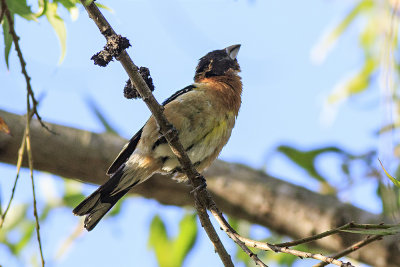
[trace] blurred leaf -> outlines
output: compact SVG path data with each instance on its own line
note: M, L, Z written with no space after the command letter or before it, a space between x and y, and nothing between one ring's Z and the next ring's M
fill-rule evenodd
M110 8L109 7L97 2L96 3L95 2L96 6L102 9L104 9L112 13L114 12L114 10Z
M91 4L93 1L96 1L94 0L84 0L84 4L87 5Z
M276 256L278 256L277 262L279 265L280 266L286 266L290 267L293 266L294 262L299 258L293 255L282 253L280 253Z
M170 266L172 267L172 265L169 265L170 261L170 255L172 254L170 250L169 241L167 236L166 227L164 223L161 219L159 215L155 215L150 225L149 246L154 249L159 266L163 267Z
M369 85L375 70L379 64L378 59L370 57L365 60L363 68L355 75L344 83L337 85L335 91L330 95L328 99L328 103L333 104L342 100L349 98L349 97L360 93L367 89Z
M229 215L228 220L228 221L232 228L234 229L243 236L250 236L250 232L251 224L245 221L234 218L230 216ZM255 266L254 262L237 244L236 246L235 261L243 263L246 267ZM257 255L260 257L263 253L262 251L258 251Z
M374 0L362 0L353 8L335 28L329 32L324 33L323 37L318 42L313 49L312 54L313 60L317 62L321 62L325 59L327 54L333 47L337 40L350 25L361 13L371 9L374 5Z
M61 4L67 9L71 16L72 20L76 20L78 17L79 11L77 5L81 2L78 0L58 0L54 1L57 2Z
M52 26L56 33L57 37L58 37L61 48L61 53L59 61L60 64L62 62L65 56L66 52L66 29L64 21L61 19L57 13L57 3L53 2L53 3L48 2L50 3L47 3L47 8L45 12L47 18L49 22Z
M376 41L379 37L380 33L378 27L376 27L377 23L381 23L375 19L371 16L368 20L367 24L364 28L359 37L359 41L361 46L363 49L366 56L371 56L370 52Z
M0 119L0 132L3 132L9 135L10 135L10 131L8 126L5 122L1 116Z
M63 197L63 202L67 207L71 207L73 208L77 206L85 197L86 196L81 193L76 193L68 194L66 193Z
M154 249L159 266L164 267L175 267L182 266L184 260L193 247L197 237L197 231L196 214L186 214L179 223L179 232L176 238L172 239L172 240L168 238L165 224L158 215L154 216L150 226L149 246Z
M17 255L19 255L23 249L27 246L33 235L35 231L35 222L33 221L24 220L24 222L22 226L22 236L21 238L15 245L13 253L14 253Z
M121 209L125 199L127 198L123 198L117 202L111 210L112 211L108 212L107 217L113 217L119 214L120 214Z
M27 5L27 1L25 0L7 0L7 5L12 14L17 14L27 20L36 20L36 15L32 12L31 7Z
M241 248L237 247L236 250L235 260L242 263L246 266L248 267L256 265L253 262L253 261Z
M392 123L385 125L379 129L377 133L375 134L379 134L378 135L393 131L398 128L400 127L400 122L395 122L397 123Z
M49 0L38 0L38 10L35 15L36 18L39 18L43 16L44 15L45 15L47 7L48 1Z
M316 170L315 163L316 158L320 155L324 153L337 153L349 157L349 154L343 150L337 147L333 147L333 146L317 149L312 150L304 151L285 145L280 145L277 149L277 151L283 154L296 164L303 169L313 178L317 180L322 183L323 189L329 191L334 194L335 189L328 184L326 179Z
M9 25L8 20L4 19L3 18L2 26L3 30L4 42L5 46L4 51L5 59L7 67L8 70L9 68L9 57L13 40L11 35L9 32ZM14 14L11 14L11 15L14 20Z
M400 188L400 181L389 174L384 167L381 161L379 160L381 159L378 159L381 166L383 170L386 175L392 182L396 187Z
M80 1L76 0L55 0L54 2L60 3L61 4L69 11L74 8L76 8L78 3L80 3Z
M194 245L197 237L197 232L198 232L196 220L196 214L186 214L180 222L179 227L179 231L178 235L174 241L173 240L173 245L172 249L173 253L175 266L182 266L184 260Z
M89 97L87 97L86 100L86 102L90 108L97 118L101 123L106 130L107 133L118 135L117 131L115 129L109 122L106 118L104 113L93 99Z
M2 229L0 232L0 243L4 242L6 239L6 233L16 228L24 219L26 215L29 205L27 204L21 204L17 205L14 205L10 211L5 219L5 221Z
M396 217L400 212L400 205L399 201L400 197L400 188L395 187L386 185L380 181L378 183L377 193L380 198L381 197L383 214L393 216L391 217Z
M399 225L385 229L365 229L347 230L342 230L340 231L346 232L358 234L375 235L395 235L399 233L400 233L400 225Z

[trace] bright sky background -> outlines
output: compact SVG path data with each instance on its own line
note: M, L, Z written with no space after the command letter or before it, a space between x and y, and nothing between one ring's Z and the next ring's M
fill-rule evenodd
M321 114L325 99L338 81L360 67L363 57L358 45L356 30L361 25L354 24L320 66L311 61L311 51L325 30L343 17L357 1L326 1L322 0L296 1L230 0L144 1L103 0L102 3L112 8L114 13L103 11L116 31L131 40L132 47L128 51L136 64L149 67L156 88L155 95L160 102L176 91L192 83L195 67L198 59L210 51L238 43L242 44L238 57L241 66L244 87L242 106L232 137L220 156L224 160L243 163L256 168L265 168L270 174L318 191L317 184L282 156L273 153L274 148L281 143L294 145L304 149L316 148L325 145L338 145L354 153L360 153L378 146L374 134L381 122L377 89L349 105L341 105L334 120L328 122ZM27 22L18 18L16 24L28 70L37 96L42 97L39 112L46 121L99 132L104 130L86 103L90 98L98 104L122 136L129 139L148 119L149 113L143 102L123 99L123 87L127 77L119 63L113 62L106 68L95 67L89 58L106 44L94 24L80 6L79 18L72 22L63 9L61 13L67 24L67 55L62 65L57 65L60 53L58 40L47 21ZM49 266L157 266L152 252L147 248L148 226L153 216L158 213L167 221L171 235L177 232L178 219L185 213L182 209L163 206L151 200L130 198L116 219L103 220L94 231L79 238L66 256L61 261L55 261L54 256L62 241L70 234L79 222L69 209L58 209L41 228L45 257ZM6 71L3 52L0 57L0 109L21 114L25 113L26 85L21 75L19 63L13 50L10 57L10 71ZM374 183L360 177L358 190L343 192L341 199L373 212L380 212L380 205L374 193ZM186 259L185 266L219 266L220 262L205 234L201 231L194 252ZM16 167L0 164L1 196L4 204L8 199ZM15 203L31 200L29 179L25 171L19 184ZM35 242L30 248L25 260L4 262L10 255L0 244L0 261L8 267L29 263L29 257L38 250ZM339 181L335 157L326 157L320 164L323 172L334 181ZM49 187L49 174L36 173L39 194ZM234 252L234 245L229 239L223 238L228 250ZM269 232L257 227L257 233L265 238ZM86 185L85 191L88 195L95 187ZM5 46L0 41L0 52ZM296 265L308 266L310 262Z

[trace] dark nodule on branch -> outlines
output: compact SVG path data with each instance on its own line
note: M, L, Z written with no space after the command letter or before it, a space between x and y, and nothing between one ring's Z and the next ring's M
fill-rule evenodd
M123 51L131 46L128 39L120 35L112 34L107 36L107 43L103 50L97 53L91 57L91 60L93 60L95 65L99 65L99 66L103 67L107 66L109 62L111 62L114 58L118 57L121 53Z
M135 99L140 98L140 95L134 85L133 86L130 79L128 79L124 88L124 97L128 99ZM153 92L155 88L153 82L153 81L150 75L150 70L146 67L140 67L139 69L139 73L142 77L145 82L152 92Z

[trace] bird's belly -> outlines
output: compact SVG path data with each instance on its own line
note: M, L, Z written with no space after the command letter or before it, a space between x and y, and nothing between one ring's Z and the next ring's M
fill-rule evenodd
M179 137L191 161L196 169L200 172L211 164L219 154L223 147L227 142L231 134L235 119L233 114L229 114L219 117L213 117L213 120L211 124L201 121L194 122L190 127L185 127L188 131L183 130L179 131ZM180 164L167 143L164 143L156 148L154 152L162 162L162 166L161 171L164 173L175 173L178 179L182 178L185 175L179 175L181 172ZM214 127L210 127L210 125L215 125ZM201 129L197 128L199 127L204 127Z

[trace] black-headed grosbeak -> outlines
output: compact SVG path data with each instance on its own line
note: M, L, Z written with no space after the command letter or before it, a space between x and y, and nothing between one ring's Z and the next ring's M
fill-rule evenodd
M177 92L163 102L164 114L168 120L178 130L179 138L189 157L197 170L201 172L215 160L230 137L241 103L242 82L239 74L240 68L236 58L241 45L233 45L224 49L212 51L200 59L194 77L194 83ZM146 180L155 173L168 174L173 174L175 179L186 182L187 178L182 171L180 165L164 137L160 134L158 125L152 115L144 126L137 132L119 154L106 173L112 177L78 205L72 212L80 216L86 215L84 226L88 231L92 230L107 212L115 205L117 201L136 185Z

